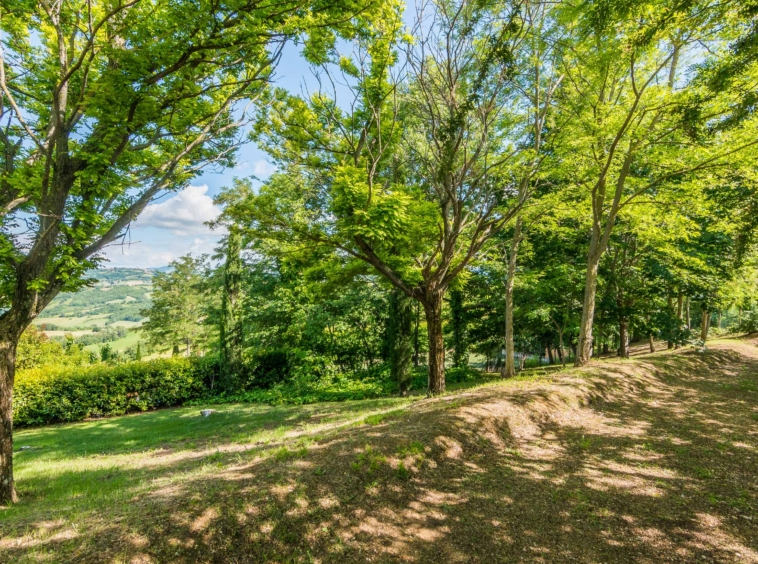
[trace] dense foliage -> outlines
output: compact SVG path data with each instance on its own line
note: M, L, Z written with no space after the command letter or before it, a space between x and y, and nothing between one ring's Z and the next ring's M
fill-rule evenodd
M115 366L99 364L87 367L46 367L20 371L15 384L14 419L18 425L27 425L81 420L86 418L112 415L178 405L205 394L217 376L217 366L213 359L177 358L127 363Z

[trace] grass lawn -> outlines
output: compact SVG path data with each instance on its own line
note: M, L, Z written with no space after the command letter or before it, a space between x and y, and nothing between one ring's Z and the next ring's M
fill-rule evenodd
M225 404L206 420L193 407L81 423L19 430L16 435L16 471L21 503L0 510L0 562L324 562L758 562L758 345L745 340L716 343L703 355L690 350L658 353L622 361L603 360L587 368L461 389L436 399L396 398L288 407Z

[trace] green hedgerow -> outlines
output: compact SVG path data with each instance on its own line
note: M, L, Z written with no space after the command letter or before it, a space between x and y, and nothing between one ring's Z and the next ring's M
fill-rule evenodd
M106 416L180 405L192 399L203 397L217 378L218 362L214 357L193 358L175 357L148 361L137 361L114 366L101 364L87 366L65 367L47 367L18 371L14 385L14 423L18 426L77 421L91 417Z

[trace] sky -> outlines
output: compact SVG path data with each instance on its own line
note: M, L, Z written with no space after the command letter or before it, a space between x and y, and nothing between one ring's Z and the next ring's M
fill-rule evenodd
M167 194L148 206L131 226L124 241L106 248L104 255L107 260L102 267L154 268L164 266L183 255L213 254L215 248L226 232L211 229L204 224L217 218L221 210L213 204L213 199L223 188L232 184L233 179L254 176L263 181L275 170L266 153L249 141L238 150L236 167L220 171L205 172L180 192ZM301 48L290 43L285 48L275 74L275 84L295 93L315 90L316 83L310 68L300 54ZM416 0L407 0L404 16L406 27L412 28L416 13ZM349 48L349 43L339 46Z
M221 210L213 204L213 199L223 187L231 185L235 177L248 177L253 175L262 180L266 179L275 169L265 153L252 142L247 142L238 152L236 166L225 170L205 172L180 192L168 193L148 206L131 226L123 243L113 244L106 249L104 255L107 260L102 267L152 268L166 266L169 262L189 253L195 256L202 254L212 254L219 241L226 234L222 229L211 230L205 223L216 219ZM290 44L286 47L276 73L276 84L294 92L300 92L304 84L310 84L313 79L309 67L300 55L298 47Z

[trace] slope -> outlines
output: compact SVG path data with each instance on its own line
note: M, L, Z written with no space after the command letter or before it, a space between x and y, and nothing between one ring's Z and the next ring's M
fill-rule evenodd
M0 512L0 555L17 562L672 562L758 562L758 429L758 348L754 339L715 343L705 354L689 350L665 352L626 361L599 361L584 370L570 370L549 378L516 380L418 401L397 400L289 408L230 406L202 421L194 410L173 410L102 421L21 431L16 444L36 447L19 454L22 504Z

